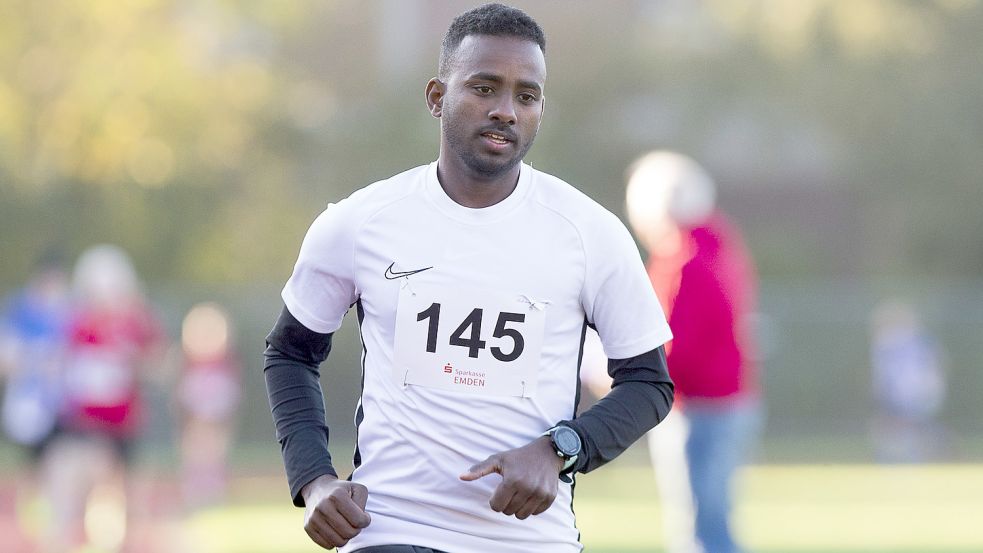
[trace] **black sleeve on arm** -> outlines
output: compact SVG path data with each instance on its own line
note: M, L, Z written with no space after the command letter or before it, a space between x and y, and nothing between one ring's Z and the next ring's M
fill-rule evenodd
M589 472L607 463L619 455L648 431L664 419L671 409L674 397L674 386L668 374L664 346L628 359L609 359L608 372L613 379L611 391L578 417L561 423L577 431L582 441L582 452L571 472Z
M324 401L320 385L318 367L327 357L330 351L332 334L322 334L311 331L301 323L284 307L266 341L264 374L277 438L280 444L293 504L302 508L304 504L300 491L304 485L325 473L337 476L328 451L329 430L325 422Z

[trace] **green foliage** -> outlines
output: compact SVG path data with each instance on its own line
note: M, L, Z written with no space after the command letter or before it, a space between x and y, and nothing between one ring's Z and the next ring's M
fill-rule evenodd
M304 228L324 205L361 186L436 157L437 125L424 110L422 87L434 71L437 45L449 19L469 3L244 2L185 3L172 0L65 2L13 0L0 7L0 253L0 285L20 282L38 251L53 243L72 253L98 240L112 240L129 248L150 280L246 281L283 278ZM976 69L983 9L976 1L890 2L744 0L739 2L583 4L571 11L561 2L531 2L523 6L542 22L550 38L547 116L530 162L569 180L620 214L624 168L631 159L654 147L681 149L707 164L719 179L725 205L745 224L765 274L781 277L936 273L974 275L983 261L983 246L964 239L983 233L976 211L983 140L983 78Z

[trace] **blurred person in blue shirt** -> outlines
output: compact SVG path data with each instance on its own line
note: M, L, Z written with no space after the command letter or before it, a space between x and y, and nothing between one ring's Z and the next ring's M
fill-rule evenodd
M25 449L30 462L24 467L22 475L17 480L18 486L17 501L18 513L22 519L40 498L38 492L38 470L56 431L62 401L60 379L69 310L67 275L56 255L45 255L39 262L34 273L24 287L11 294L4 302L0 314L0 370L4 383L0 419L4 434L9 440Z
M871 318L871 337L870 350L872 373L872 392L876 411L874 417L872 431L876 460L888 463L913 463L939 460L945 453L945 433L938 417L944 405L947 390L943 351L935 338L924 325L915 309L909 303L899 300L888 300L876 307Z
M10 440L29 449L32 458L37 459L55 429L61 397L59 385L60 363L64 348L69 311L67 275L54 257L42 259L36 272L24 287L10 296L5 303L0 324L0 367L5 378L2 413L3 430Z

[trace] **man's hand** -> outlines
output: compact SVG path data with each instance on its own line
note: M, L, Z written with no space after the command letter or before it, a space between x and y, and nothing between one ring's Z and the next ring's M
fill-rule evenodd
M522 447L498 453L473 466L459 478L465 481L473 481L493 473L501 474L502 479L488 503L493 510L523 520L532 515L537 515L547 510L552 504L558 492L559 473L563 465L563 461L554 450L549 437L543 436Z
M325 549L343 546L371 522L370 516L364 511L368 495L367 488L363 485L339 479L332 475L322 475L304 486L301 491L306 506L304 525L305 530L312 540Z

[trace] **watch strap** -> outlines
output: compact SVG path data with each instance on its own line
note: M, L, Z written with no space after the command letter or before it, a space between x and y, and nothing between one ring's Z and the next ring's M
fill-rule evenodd
M560 472L562 474L567 472L576 465L579 455L575 455L565 460Z

